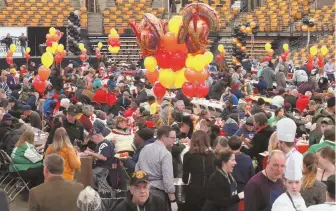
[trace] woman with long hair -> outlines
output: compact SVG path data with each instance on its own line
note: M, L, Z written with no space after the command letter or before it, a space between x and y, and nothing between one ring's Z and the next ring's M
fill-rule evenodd
M325 202L326 200L326 196L325 194L326 190L326 186L321 182L316 179L316 176L318 168L318 161L317 157L314 153L308 152L304 155L303 160L303 178L301 190L301 195L305 201L307 207L311 206L312 205L321 204Z
M190 145L190 150L184 155L183 162L183 175L182 179L185 184L188 184L186 192L186 210L189 211L201 210L204 204L206 197L206 186L209 179L214 170L214 166L213 163L215 158L214 154L211 150L209 137L206 132L199 130L192 134Z
M15 172L14 166L17 169L26 182L31 181L32 186L34 187L43 183L43 167L42 162L43 156L38 153L34 145L34 139L35 135L33 130L31 129L24 131L19 140L16 144L11 154L11 157L13 161L14 167L11 163L9 168L10 172Z
M317 179L327 185L327 178L331 175L335 174L335 150L331 147L329 145L318 150L316 154L318 159L318 166L319 168L317 172Z
M74 179L74 175L75 171L81 167L81 163L79 155L76 150L71 143L68 135L66 131L63 127L56 129L54 136L52 144L49 145L46 151L45 156L47 156L50 154L56 153L60 155L64 160L64 170L63 175L64 179L71 181L75 180Z

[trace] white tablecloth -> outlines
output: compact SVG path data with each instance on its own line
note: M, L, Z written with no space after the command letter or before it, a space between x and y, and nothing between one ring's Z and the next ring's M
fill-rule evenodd
M194 99L190 102L194 105L198 107L200 106L204 106L205 108L210 110L210 109L223 111L223 109L224 103L222 103L218 101L211 101L204 99Z

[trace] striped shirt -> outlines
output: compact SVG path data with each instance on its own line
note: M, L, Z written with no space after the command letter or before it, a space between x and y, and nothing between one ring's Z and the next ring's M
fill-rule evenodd
M12 92L10 88L9 87L6 82L0 82L0 89L3 89L6 93L7 96L10 96Z
M174 179L173 172L172 157L171 153L167 150L165 146L160 140L156 140L154 143L146 145L141 151L138 162L135 169L136 171L141 170L147 173L149 178L149 182L151 186L164 191L167 193L175 193Z

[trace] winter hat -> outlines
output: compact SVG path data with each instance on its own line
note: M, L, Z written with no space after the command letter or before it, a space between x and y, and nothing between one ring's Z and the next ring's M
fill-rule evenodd
M96 119L93 124L93 128L96 133L103 133L101 134L105 137L110 134L111 131L105 126L104 122L100 121L102 120Z
M100 211L101 209L102 201L98 193L93 189L89 186L88 185L85 189L80 192L78 197L77 200L77 207L79 210L92 211Z
M152 129L148 128L143 128L141 129L136 132L139 136L140 137L144 140L148 140L154 137L154 131Z

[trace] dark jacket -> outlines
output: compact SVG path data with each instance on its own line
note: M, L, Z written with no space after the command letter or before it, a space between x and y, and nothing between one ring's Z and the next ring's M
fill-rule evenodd
M7 47L8 49L10 46L13 42L12 38L10 37L5 37L1 42L5 44Z
M207 189L206 194L207 192L207 199L204 206L203 207L202 211L227 211L231 210L232 207L238 204L240 200L237 194L236 194L232 196L231 188L230 183L235 182L230 179L230 182L228 180L222 173L217 170L215 170L208 182Z
M244 189L249 180L254 176L254 169L251 158L250 157L246 155L241 153L242 154L236 154L235 158L237 163L234 167L232 174L235 179L237 183L237 185L238 193L244 191Z
M62 120L62 122L58 121L55 123L49 134L45 147L45 152L50 144L52 143L55 131L60 127L64 127L67 132L67 133L72 144L74 144L75 139L77 139L83 141L84 141L84 129L77 120L76 120L74 124L70 123L65 119L66 120Z
M132 157L127 159L127 160L124 161L124 166L127 167L130 172L134 172L136 163L138 162L139 157L140 153L144 146L148 144L152 143L156 140L154 137L148 140L145 140L143 146L142 146L136 150Z
M11 154L15 146L15 145L19 140L23 132L19 129L16 129L11 131L8 134L2 141L1 149L5 150L9 155Z
M206 198L206 187L208 183L210 177L215 170L214 163L215 155L212 153L206 154L192 153L188 152L184 155L183 164L183 175L182 179L184 183L189 185L186 188L186 198L185 205L186 210L201 210L205 202ZM189 175L190 177L190 183L189 180Z
M150 193L149 196L148 200L146 201L144 205L144 209L140 209L140 210L153 211L164 211L168 210L167 205L165 201L159 197ZM128 191L126 198L113 210L116 211L138 211L138 209L136 205L132 203L132 194L129 192Z
M24 47L27 45L27 41L28 41L27 37L24 36L24 37L21 36L19 37L20 45Z
M63 88L63 80L61 76L57 74L55 74L55 76L50 77L50 81L53 86L54 89L58 90L62 90Z
M135 101L136 101L137 104L139 104L147 101L147 93L145 89L142 89L138 94Z
M0 124L0 141L2 141L2 140L8 132L12 130L12 126L8 125L7 124L3 122L3 123Z
M297 98L295 96L291 95L287 95L284 99L284 102L288 102L290 105L291 103L291 105L293 109L296 108L296 104Z

